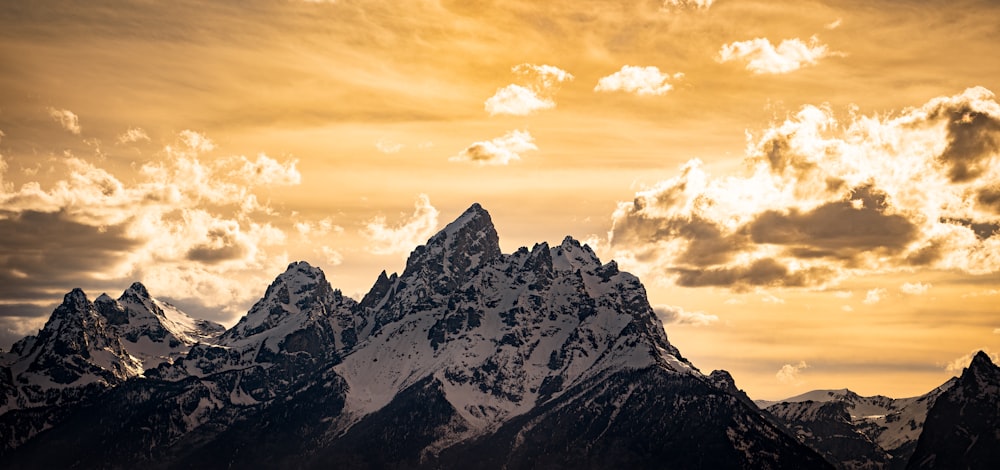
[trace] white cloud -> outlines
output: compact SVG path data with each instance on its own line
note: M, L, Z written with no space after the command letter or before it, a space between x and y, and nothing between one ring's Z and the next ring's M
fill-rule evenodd
M381 152L385 154L392 154L400 152L404 146L389 139L379 139L375 144L376 149Z
M900 286L900 291L905 294L912 295L920 295L925 293L933 286L929 283L922 283L918 282L916 283L905 283Z
M482 141L474 143L449 159L458 162L463 161L474 162L484 165L507 165L512 161L520 159L520 154L524 152L539 149L534 143L534 139L528 131L515 130L488 141Z
M343 257L342 253L327 246L320 246L319 251L324 257L326 262L330 266L337 266L343 263Z
M884 295L886 295L887 291L885 288L874 288L866 292L866 296L862 303L872 305L877 303L882 300Z
M841 55L837 53L832 53L827 45L820 43L818 37L814 36L807 42L794 38L784 40L775 48L767 38L757 38L745 41L739 41L723 45L718 54L716 60L720 62L740 61L745 62L746 69L756 74L780 74L792 72L806 65L816 65L819 60L832 55Z
M525 79L533 82L536 87L547 90L556 86L560 83L573 80L574 76L568 72L555 66L544 64L540 65L525 63L516 66L512 68L512 72L521 76Z
M76 135L81 134L81 129L78 116L68 109L58 109L50 107L47 109L50 116L59 123L66 130Z
M614 92L619 91L637 94L641 96L663 95L674 87L667 80L683 78L683 73L678 73L673 75L662 73L657 66L637 66L625 65L618 71L600 79L593 91L602 92Z
M987 348L981 348L970 351L969 353L959 357L945 364L944 368L948 373L961 374L964 368L969 366L974 356L981 350L986 353L995 364L1000 362L1000 355L991 351Z
M664 9L677 8L708 9L714 2L714 0L663 0L662 7Z
M123 144L132 143L140 141L149 141L150 139L147 133L141 128L129 128L126 132L119 136L118 141Z
M799 385L803 383L799 377L802 370L809 367L805 361L801 361L797 364L785 364L779 369L775 376L780 383L787 384Z
M849 305L842 305L841 308L842 311L849 312L853 312L854 310L854 308Z
M186 129L181 131L179 134L179 139L189 150L200 153L209 152L215 149L215 145L213 141L204 135L195 131Z
M65 165L64 174L52 173L57 179L52 183L29 182L17 188L8 185L0 190L0 220L8 221L7 226L39 233L71 227L75 230L106 234L105 259L89 265L85 278L116 279L140 279L152 289L176 299L192 299L208 307L232 308L259 295L258 283L266 283L272 273L281 271L287 263L283 245L286 239L284 232L269 221L274 210L259 201L255 193L260 187L298 185L302 179L293 161L281 162L261 154L255 159L238 156L216 156L203 160L202 153L215 149L210 139L194 131L184 131L178 134L178 144L165 148L160 159L148 161L129 180L121 180L111 172L82 158L71 156L61 160ZM67 276L80 276L67 268ZM32 272L26 282L38 278Z
M255 185L297 185L301 183L301 174L296 168L297 160L290 160L284 163L278 161L262 153L253 161L242 156L238 157L242 165L230 174L246 182Z
M1000 328L995 328L993 331L994 334L1000 334Z
M826 29L831 30L838 28L842 23L842 18L838 18L833 21L829 23L824 26Z
M559 84L574 79L573 75L566 71L554 66L544 64L540 65L524 63L513 67L511 72L519 77L522 84L511 84L498 89L494 95L485 101L484 108L491 116L498 115L527 115L540 110L552 109L556 106L554 96Z
M835 297L843 299L851 298L853 296L853 292L851 291L836 291L832 293Z
M551 99L540 98L533 90L516 84L512 84L505 87L498 89L496 93L486 101L484 105L485 109L491 116L500 114L513 115L528 115L535 111L555 108L555 102Z
M711 175L698 159L687 162L673 177L637 191L631 200L619 203L608 238L612 256L634 273L683 286L724 286L739 292L763 288L830 287L849 277L906 272L918 269L955 271L976 275L1000 272L1000 238L994 230L1000 223L1000 153L1000 105L991 91L977 87L892 114L865 116L851 114L846 122L838 120L828 106L807 106L757 135L748 135L745 160L739 173Z
M653 310L665 324L673 324L697 326L709 326L718 322L719 320L718 316L701 312L691 312L685 311L682 307L667 305L656 305Z
M362 233L370 242L369 251L379 255L408 253L417 246L426 242L429 237L434 234L438 224L438 210L432 206L428 196L420 193L415 203L415 209L412 215L406 220L394 226L390 226L384 216L378 215L366 223Z

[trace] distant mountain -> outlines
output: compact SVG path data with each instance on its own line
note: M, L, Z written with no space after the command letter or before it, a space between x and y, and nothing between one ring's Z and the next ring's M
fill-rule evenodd
M1000 469L1000 370L983 351L979 351L953 386L941 394L930 409L915 450L907 468L912 469L958 468L967 469Z
M227 331L189 319L134 284L117 302L103 295L92 304L81 291L72 291L37 337L24 339L5 358L0 380L8 405L0 417L0 459L7 468L145 467L383 468L829 468L828 462L755 407L723 370L704 376L670 343L637 278L599 260L590 248L568 237L555 247L542 243L504 255L489 213L475 205L410 254L403 274L382 274L359 302L332 288L319 268L295 262L271 284L243 319ZM99 384L67 396L67 384ZM59 398L22 400L28 385L33 396Z
M924 429L929 410L942 395L948 393L960 380L953 378L923 396L895 399L883 396L863 397L847 389L812 391L780 401L757 401L803 442L819 452L841 469L905 469L910 461Z
M29 336L15 343L10 352L0 355L0 438L10 446L15 446L53 425L59 415L77 404L96 397L132 378L142 376L146 368L183 356L197 341L211 341L225 330L223 326L202 320L195 320L166 303L152 298L142 284L134 283L117 301L103 293L92 303L81 289L75 289L66 295L37 336Z

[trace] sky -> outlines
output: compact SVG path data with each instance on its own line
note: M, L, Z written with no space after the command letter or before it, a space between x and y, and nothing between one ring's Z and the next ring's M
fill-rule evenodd
M725 368L752 398L777 399L816 389L849 388L863 395L916 396L959 374L975 351L1000 352L1000 102L1000 59L1000 4L992 1L758 1L752 0L490 1L410 0L90 1L12 2L0 10L0 348L38 330L67 291L81 286L92 299L104 291L116 296L135 280L192 315L232 326L290 261L304 260L322 268L335 288L360 299L382 270L402 272L408 253L476 201L491 213L505 252L571 235L641 278L671 341L703 372Z

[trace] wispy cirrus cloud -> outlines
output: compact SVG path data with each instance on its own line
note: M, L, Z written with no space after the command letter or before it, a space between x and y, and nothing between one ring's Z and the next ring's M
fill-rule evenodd
M936 98L893 116L855 116L841 124L827 106L807 106L749 141L743 174L714 177L695 159L684 165L677 176L636 193L633 201L618 204L609 238L611 248L620 261L683 286L723 286L738 290L760 287L812 287L836 284L846 276L920 269L952 270L973 274L1000 273L1000 205L994 202L1000 180L1000 105L991 91L977 87L955 95Z
M775 47L767 38L758 38L742 41L738 41L723 45L716 56L716 60L721 63L737 61L744 63L747 70L757 74L782 74L792 72L808 65L816 65L821 59L842 53L832 52L828 46L821 43L817 37L813 36L807 42L797 38L785 39Z
M454 156L449 159L456 162L472 162L484 165L506 165L513 161L520 159L523 152L539 149L534 143L534 139L528 131L515 130L509 132L502 136L486 141L475 142Z
M676 73L672 75L661 72L657 66L637 66L625 65L618 71L600 79L593 90L597 92L624 92L631 93L641 96L658 96L664 94L674 88L668 81L681 79L684 73Z

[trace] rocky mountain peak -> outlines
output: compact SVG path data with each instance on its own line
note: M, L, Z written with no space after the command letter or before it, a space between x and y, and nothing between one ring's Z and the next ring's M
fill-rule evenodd
M90 303L84 291L80 288L75 288L65 295L62 303L59 307L60 310L67 312L78 312L86 310Z
M996 367L990 358L988 354L981 350L974 355L974 356L968 368L971 373L990 373L996 369Z
M342 298L338 291L334 291L320 268L312 266L304 261L298 261L289 264L286 270L276 278L266 290L264 295L237 324L220 338L224 342L252 336L267 331L284 322L285 318L302 314L314 315L327 313L333 304Z
M150 299L151 297L146 287L142 283L138 282L134 282L128 287L124 293L126 295L132 294L131 295L141 299Z
M466 277L470 271L477 269L502 256L498 235L488 212L476 202L456 219L428 240L426 245L419 246L413 251L408 259L404 275L421 271L446 275L455 279L459 282Z

